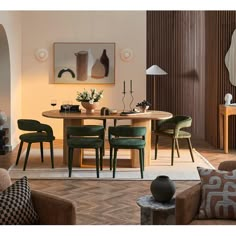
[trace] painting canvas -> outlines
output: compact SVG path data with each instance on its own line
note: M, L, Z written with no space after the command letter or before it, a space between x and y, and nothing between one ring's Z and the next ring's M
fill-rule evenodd
M54 43L54 82L57 83L98 84L115 84L115 43Z

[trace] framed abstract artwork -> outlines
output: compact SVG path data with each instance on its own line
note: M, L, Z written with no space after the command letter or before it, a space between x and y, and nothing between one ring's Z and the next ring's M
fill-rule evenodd
M65 83L88 84L115 84L115 43L71 43L57 42L53 44L54 62L54 83L60 83L67 84Z

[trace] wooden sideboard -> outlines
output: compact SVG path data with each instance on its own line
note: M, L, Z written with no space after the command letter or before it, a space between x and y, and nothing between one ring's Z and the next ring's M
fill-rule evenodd
M222 104L220 104L219 107L219 125L220 143L220 147L222 150L223 148L225 153L228 153L228 117L231 115L236 115L236 106L232 105L228 106L226 106Z

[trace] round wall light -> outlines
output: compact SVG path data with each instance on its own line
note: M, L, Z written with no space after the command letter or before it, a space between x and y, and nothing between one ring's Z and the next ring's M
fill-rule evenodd
M48 51L46 49L42 48L38 49L37 49L35 53L35 56L37 60L42 62L47 60L48 56Z
M120 57L122 61L128 62L132 60L133 58L133 50L129 48L124 48L126 49L122 49L120 52Z

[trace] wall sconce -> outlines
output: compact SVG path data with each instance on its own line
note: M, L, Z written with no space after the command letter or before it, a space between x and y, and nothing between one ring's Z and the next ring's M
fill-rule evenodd
M38 49L37 49L35 53L35 56L38 61L43 62L47 60L48 58L48 51L46 49L42 48Z
M133 50L129 48L124 48L126 49L122 49L120 52L120 57L122 61L127 62L131 61L133 58Z

